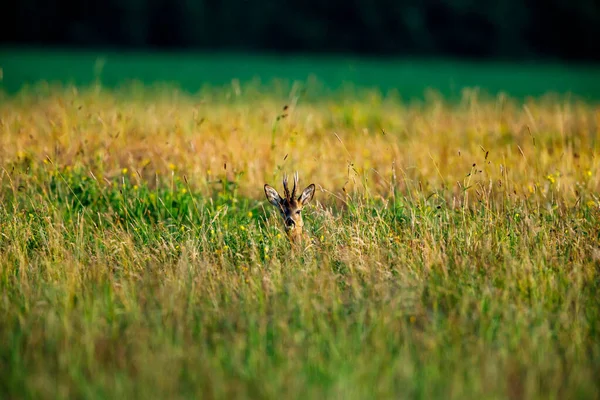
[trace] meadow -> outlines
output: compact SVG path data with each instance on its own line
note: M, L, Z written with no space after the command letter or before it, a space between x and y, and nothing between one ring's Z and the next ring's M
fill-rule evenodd
M600 397L600 158L600 110L598 102L551 94L520 99L467 89L453 102L432 90L420 101L404 101L397 94L366 89L307 99L310 88L300 84L271 88L234 83L192 94L171 88L39 85L2 99L0 106L0 392L3 398L366 398L590 399ZM315 199L304 211L304 221L313 243L297 250L290 247L275 209L264 199L263 186L266 182L281 190L282 175L299 171L300 185L317 184Z

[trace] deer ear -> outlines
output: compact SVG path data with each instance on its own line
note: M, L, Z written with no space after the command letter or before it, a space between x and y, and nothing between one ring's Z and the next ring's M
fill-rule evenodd
M314 195L315 190L315 186L316 185L312 184L307 187L306 187L298 198L298 201L303 205L304 205L311 201Z
M273 205L277 207L280 207L280 203L282 199L278 192L272 187L265 183L264 188L265 194L268 201Z

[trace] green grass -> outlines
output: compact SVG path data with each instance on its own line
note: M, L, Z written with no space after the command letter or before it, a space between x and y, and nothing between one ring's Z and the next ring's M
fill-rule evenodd
M598 104L550 96L521 103L505 97L484 98L471 91L456 105L436 96L413 106L368 90L361 99L304 101L293 97L282 119L280 97L243 85L239 96L192 96L169 90L149 95L98 88L67 87L20 94L0 104L0 393L7 398L528 398L598 398L600 361L600 169ZM266 181L280 189L282 173L300 170L300 184L317 183L316 199L303 211L306 227L316 244L294 250L285 238L278 215L265 200L261 187Z
M249 82L268 84L270 91L274 80L286 84L297 81L305 82L310 78L318 82L307 95L316 97L348 86L376 88L384 92L396 91L405 99L422 98L427 90L434 89L448 98L460 99L464 88L478 87L492 94L504 92L513 97L541 96L549 92L564 94L571 93L589 100L600 101L600 70L599 66L539 62L518 64L498 61L478 62L456 61L444 59L411 59L371 60L347 57L283 56L268 56L235 54L151 53L134 53L45 50L34 49L30 50L0 48L0 66L4 71L0 86L10 93L14 93L29 85L42 81L65 84L86 85L99 81L106 87L120 87L132 81L138 81L144 84L175 84L186 91L194 93L207 86L229 85L235 79L243 85Z

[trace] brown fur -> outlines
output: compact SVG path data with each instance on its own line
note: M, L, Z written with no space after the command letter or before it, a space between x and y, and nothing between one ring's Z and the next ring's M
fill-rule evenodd
M267 200L278 209L284 221L286 232L291 241L295 243L299 242L307 237L306 232L303 231L304 224L301 212L304 206L311 201L314 195L315 185L311 184L303 190L303 191L296 199L296 191L298 180L297 172L294 177L294 184L292 192L290 194L287 184L287 177L284 175L283 182L284 192L285 196L283 197L272 187L267 184L263 185Z

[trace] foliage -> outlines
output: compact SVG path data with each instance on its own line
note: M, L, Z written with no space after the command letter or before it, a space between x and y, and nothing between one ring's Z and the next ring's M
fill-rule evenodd
M504 97L491 99L469 90L457 105L435 96L420 104L408 104L368 91L355 98L306 102L292 98L285 106L267 92L225 100L177 95L169 91L151 97L70 87L39 96L29 92L0 105L0 391L10 397L58 397L357 398L374 397L463 398L589 398L598 396L600 359L600 222L597 105L548 96L520 103ZM285 239L278 216L264 200L263 183L280 186L282 173L300 170L300 183L317 183L316 201L305 210L305 223L315 243L295 250Z
M5 43L105 48L109 47L146 49L167 48L231 51L284 51L332 53L337 52L386 55L494 57L504 59L550 58L599 60L598 43L591 38L600 37L600 8L595 0L562 1L506 0L499 2L480 2L460 0L388 1L358 0L353 2L308 0L299 2L252 0L143 1L123 0L106 0L101 3L82 3L67 7L55 7L52 3L36 0L23 0L5 5L0 22L0 35Z

